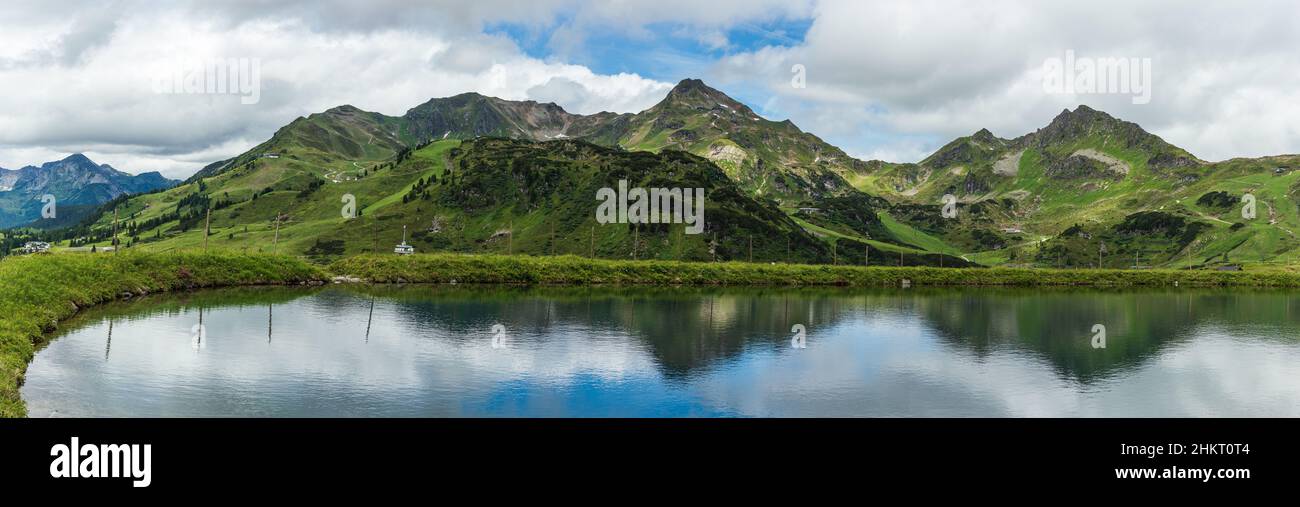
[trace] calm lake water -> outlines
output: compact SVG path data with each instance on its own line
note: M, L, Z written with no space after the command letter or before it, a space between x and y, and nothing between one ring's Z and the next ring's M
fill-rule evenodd
M1112 291L977 289L862 290L858 289L665 289L335 286L319 289L231 289L152 297L100 307L70 320L31 363L22 392L31 416L272 416L577 416L1010 416L1197 416L1300 416L1300 292L1222 290ZM1105 326L1105 348L1093 347L1100 326ZM803 327L803 348L792 329Z

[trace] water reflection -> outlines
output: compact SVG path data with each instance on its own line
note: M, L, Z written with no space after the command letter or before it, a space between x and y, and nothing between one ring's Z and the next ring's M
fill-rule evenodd
M1293 292L911 289L907 290L779 289L730 290L407 286L224 290L154 297L106 306L79 316L32 363L23 393L32 415L289 416L1270 416L1300 414L1300 321ZM1089 338L1098 323L1108 330L1105 349L1093 349ZM107 334L103 360L88 361L85 354ZM195 317L199 322L190 338L198 355L179 340ZM263 312L267 341L258 344Z

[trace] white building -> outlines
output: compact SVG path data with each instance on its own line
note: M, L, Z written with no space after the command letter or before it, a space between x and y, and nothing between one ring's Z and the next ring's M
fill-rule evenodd
M406 226L403 226L403 239L401 244L395 246L394 251L397 255L409 255L414 253L415 251L414 247L406 243Z
M43 253L48 252L51 246L49 243L36 241L28 242L21 248L22 252L26 254Z

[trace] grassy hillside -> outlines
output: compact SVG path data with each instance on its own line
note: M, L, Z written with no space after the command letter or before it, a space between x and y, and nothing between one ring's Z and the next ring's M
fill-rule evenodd
M117 202L119 242L124 249L152 252L190 251L207 249L300 255L322 262L357 253L390 252L403 236L421 252L568 254L617 259L738 260L863 264L869 248L907 265L966 265L947 250L929 251L898 237L906 228L888 227L877 219L874 207L881 203L862 197L825 198L816 212L793 216L771 201L753 197L711 161L679 151L631 152L573 140L540 142L494 138L446 139L398 151L389 159L347 163L362 169L340 172L338 166L310 162L335 156L332 148L290 147L281 139L274 157L259 156L240 166L166 191ZM598 188L617 188L621 179L633 188L704 188L706 197L703 233L687 234L685 224L597 224ZM57 243L56 250L112 247L113 217L107 210L99 219ZM345 195L355 198L358 216L350 219L342 216ZM210 236L204 237L204 226L210 219Z
M0 320L0 417L19 417L25 414L18 390L27 365L44 334L56 328L59 322L85 307L113 299L161 291L202 287L260 284L293 284L325 278L323 271L296 259L280 256L215 254L123 255L40 255L0 260L0 313L6 316Z
M1293 265L1300 242L1294 233L1300 225L1295 189L1300 182L1300 155L1208 163L1130 123L1082 106L1062 113L1048 127L1013 140L1000 139L985 131L953 141L918 164L882 164L850 181L865 191L877 192L894 202L888 213L895 219L943 243L926 242L927 249L942 251L945 246L983 264L1049 267L1074 266L1197 268L1231 265ZM940 219L939 212L945 193L958 197L960 214L956 219ZM1248 192L1257 198L1258 215L1253 221L1241 218L1242 196Z
M1235 268L1241 266L1290 266L1300 262L1300 199L1300 155L1208 163L1132 124L1084 106L1062 112L1044 128L1010 140L983 130L951 142L917 164L857 160L786 121L771 121L701 81L682 80L659 104L637 114L574 115L553 104L502 100L471 93L431 100L396 118L344 106L295 120L262 144L238 157L211 165L176 189L114 201L93 214L99 218L55 233L9 231L6 246L54 236L57 249L105 249L117 228L122 247L157 252L204 249L203 225L212 210L207 249L299 254L324 263L350 254L392 251L407 226L408 240L421 252L565 254L622 259L740 260L868 265L873 255L908 265L1046 267ZM705 235L685 235L681 225L596 226L594 189L615 186L621 177L636 186L705 187L709 193ZM1240 199L1248 192L1257 199L1258 217L1242 219ZM344 196L354 196L361 216L345 220L340 213ZM958 201L956 218L942 217L943 197L951 193Z

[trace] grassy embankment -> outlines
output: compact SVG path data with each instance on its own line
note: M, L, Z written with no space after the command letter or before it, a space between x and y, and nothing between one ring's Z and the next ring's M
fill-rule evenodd
M325 278L325 274L321 269L294 258L258 255L218 254L124 254L117 255L47 255L11 258L0 261L0 417L22 417L26 410L19 396L19 385L37 344L64 319L88 306L131 295L190 288L266 284L293 284Z
M1169 270L1074 270L994 268L948 269L928 267L876 267L745 263L741 262L709 263L668 261L623 261L592 259L575 256L548 257L446 254L422 254L403 257L391 255L359 255L336 261L328 267L331 272L374 282L447 283L601 284L776 285L898 286L906 279L914 285L943 286L971 285L978 286L1174 286L1227 286L1300 287L1300 274L1282 271L1258 271L1236 272Z

